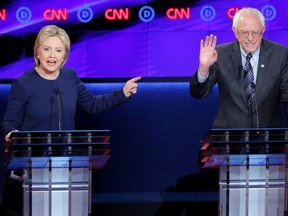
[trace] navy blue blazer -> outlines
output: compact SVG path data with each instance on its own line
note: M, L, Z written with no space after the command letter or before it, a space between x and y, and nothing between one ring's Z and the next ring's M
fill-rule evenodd
M73 130L75 127L74 117L77 105L86 112L89 113L97 113L108 110L130 100L124 94L122 89L113 92L108 94L100 95L95 95L87 89L87 88L78 77L73 69L69 68L62 68L58 77L56 80L47 80L42 78L33 68L22 75L17 79L13 80L7 106L7 109L1 124L5 134L13 130L33 131L50 130L59 130L59 113L58 92L60 97L61 119L61 130Z
M251 128L256 127L271 128L286 127L286 117L283 113L283 109L288 114L288 52L287 48L279 44L266 39L262 39L259 57L258 72L257 77L255 97L255 102L253 105L252 115L249 110L243 84L243 73L240 49L238 41L222 44L216 47L218 54L218 60L210 67L208 79L205 83L199 83L196 71L190 82L190 93L192 97L201 99L206 97L212 93L214 85L218 84L219 96L219 102L217 114L213 123L213 128Z

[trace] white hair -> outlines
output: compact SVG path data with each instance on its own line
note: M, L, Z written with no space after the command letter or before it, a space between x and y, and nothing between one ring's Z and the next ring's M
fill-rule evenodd
M239 21L241 16L245 14L253 14L257 15L259 19L262 26L265 27L265 19L263 15L258 9L249 7L246 7L241 9L234 15L233 20L233 22L232 27L235 28L237 27Z

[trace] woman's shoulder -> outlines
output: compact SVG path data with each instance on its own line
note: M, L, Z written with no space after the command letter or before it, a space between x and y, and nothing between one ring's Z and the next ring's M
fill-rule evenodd
M31 82L35 79L32 78L34 77L38 74L37 73L34 68L32 68L26 71L26 72L22 74L18 77L15 80L14 78L14 82Z
M60 69L60 73L62 76L69 77L76 77L74 76L78 77L77 76L75 69L70 67L63 67Z
M62 67L60 70L61 72L66 73L76 73L75 69L71 67Z

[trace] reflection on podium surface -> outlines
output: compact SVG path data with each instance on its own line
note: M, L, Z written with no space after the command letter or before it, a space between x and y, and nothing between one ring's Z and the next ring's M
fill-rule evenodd
M101 169L108 159L110 152L110 130L92 130L90 131L33 131L35 132L25 131L13 132L11 137L12 141L10 146L8 148L6 158L7 169L11 169L26 168L31 166L34 168L42 168L51 166L54 167L66 167L70 166L69 161L73 163L72 167L85 167L92 166L93 169ZM53 163L49 164L51 159L53 159Z
M11 136L11 143L6 149L6 168L11 170L11 177L22 181L23 189L23 216L35 215L52 216L86 216L91 214L92 172L93 169L102 169L110 156L110 130L104 130L76 131L29 131L13 132ZM14 169L23 169L23 176L18 176L14 174Z
M288 130L284 128L259 128L255 129L213 129L202 139L202 162L204 168L219 168L219 193L220 197L219 208L219 216L246 216L250 215L257 216L286 216L288 212L287 207L288 185L287 187L288 177L288 161L287 157L288 149Z

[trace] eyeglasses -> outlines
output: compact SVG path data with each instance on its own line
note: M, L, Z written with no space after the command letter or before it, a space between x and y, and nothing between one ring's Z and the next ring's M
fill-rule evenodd
M239 31L236 27L235 29L236 31L238 35L239 35L243 38L248 38L251 33L251 36L254 38L258 38L262 36L263 34L263 29L259 31Z

